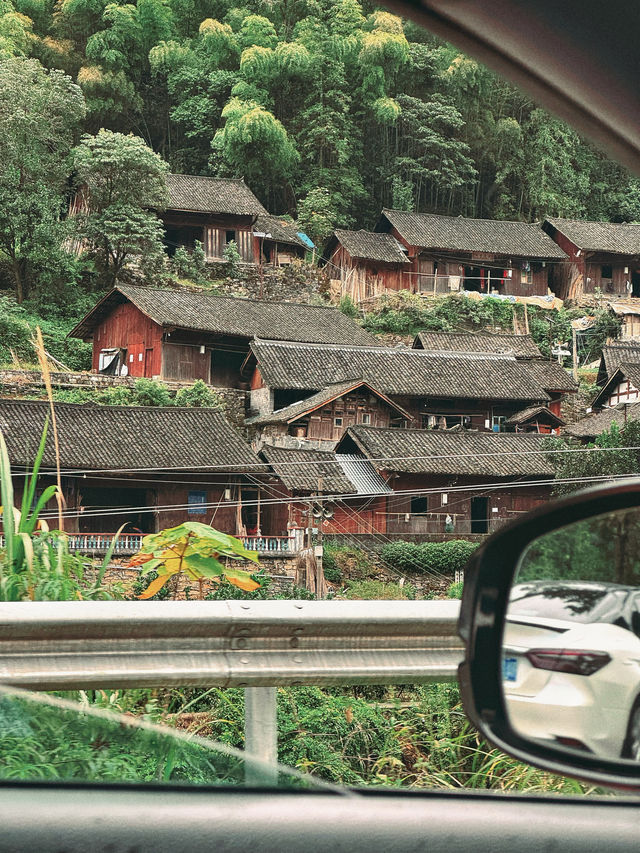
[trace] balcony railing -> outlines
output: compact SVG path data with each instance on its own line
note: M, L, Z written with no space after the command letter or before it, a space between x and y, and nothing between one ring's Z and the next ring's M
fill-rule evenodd
M295 529L285 536L238 536L248 550L253 550L262 555L289 554L297 553L303 547L299 530ZM69 533L68 538L69 550L85 554L106 554L112 543L116 533ZM114 546L113 554L117 556L134 554L141 548L144 533L121 533ZM4 536L0 533L0 547L4 547Z

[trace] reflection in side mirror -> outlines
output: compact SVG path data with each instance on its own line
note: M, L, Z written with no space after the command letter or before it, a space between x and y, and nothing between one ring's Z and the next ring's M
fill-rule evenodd
M559 747L591 753L602 758L640 762L640 510L633 509L608 513L577 522L539 537L530 543L520 559L511 590L503 638L503 690L509 722L517 734Z

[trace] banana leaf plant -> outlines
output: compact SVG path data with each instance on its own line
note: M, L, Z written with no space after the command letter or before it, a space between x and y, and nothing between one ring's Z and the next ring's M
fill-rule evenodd
M224 579L242 590L252 591L260 587L248 571L229 567L220 562L220 558L248 561L258 564L258 552L247 550L239 539L216 530L208 525L197 522L187 522L143 538L141 550L128 562L129 567L142 566L142 576L155 571L157 576L138 598L149 599L159 591L170 578L181 573L199 583L201 598L205 579L218 583Z

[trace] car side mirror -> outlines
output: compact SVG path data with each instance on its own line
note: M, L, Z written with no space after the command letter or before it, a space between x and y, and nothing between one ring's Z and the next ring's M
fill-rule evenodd
M640 790L640 479L592 489L549 503L505 527L488 539L472 559L466 571L458 630L466 645L465 658L458 671L465 712L484 737L512 756L550 771L609 786Z

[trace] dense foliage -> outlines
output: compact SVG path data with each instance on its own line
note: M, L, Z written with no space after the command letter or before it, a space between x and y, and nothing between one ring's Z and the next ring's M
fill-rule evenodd
M381 556L388 565L403 573L442 574L453 576L455 571L463 569L470 557L477 548L477 543L461 540L450 540L443 542L432 542L414 543L401 541L388 543L382 549Z
M141 138L177 172L243 176L271 210L297 212L313 237L321 240L336 224L371 226L383 206L477 216L531 220L549 215L625 220L640 218L638 183L583 142L575 132L534 105L529 98L478 64L411 23L359 0L271 0L250 0L241 6L228 0L137 0L131 3L102 0L5 0L0 17L0 58L19 66L19 57L33 57L21 69L39 82L19 94L29 105L43 87L68 92L69 109L48 153L37 147L56 115L56 96L37 116L27 151L33 151L38 172L46 159L57 158L42 191L57 193L71 138L79 129L94 135L102 128Z

